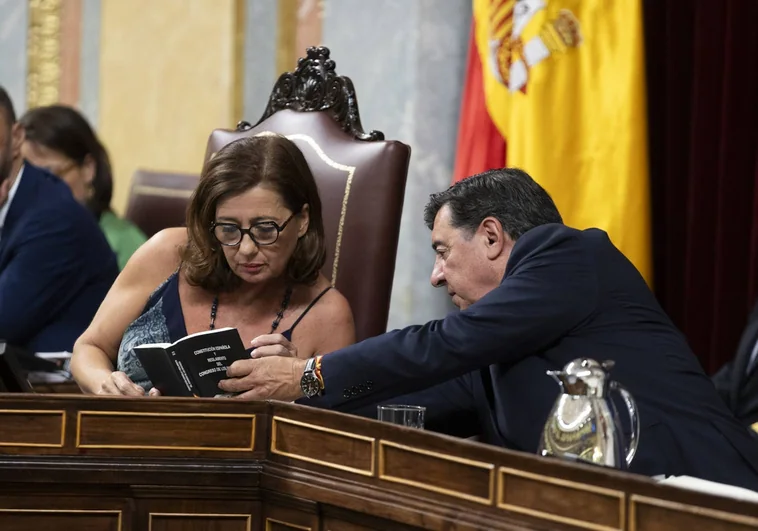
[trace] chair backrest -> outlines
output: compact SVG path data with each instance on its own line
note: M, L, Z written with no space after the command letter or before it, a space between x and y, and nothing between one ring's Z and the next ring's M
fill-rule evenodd
M214 130L209 139L206 154L206 161L225 145L240 138L270 132L284 135L296 143L303 153L318 184L322 205L327 244L327 260L322 272L348 299L355 317L357 339L361 340L382 333L386 330L404 194L411 147L398 141L385 141L382 133L377 131L364 132L361 125L355 91L349 78L337 75L327 47L308 48L306 57L300 59L295 71L282 74L275 85L263 117L254 125L241 121L235 130Z
M133 177L131 190L125 218L133 222L149 237L165 228L186 226L186 211L189 200L199 180L199 175L176 173L160 172L140 169L136 171Z

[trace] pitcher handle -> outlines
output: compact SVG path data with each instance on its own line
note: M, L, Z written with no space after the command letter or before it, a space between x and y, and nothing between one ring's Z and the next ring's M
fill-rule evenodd
M631 424L631 434L628 447L626 450L626 457L625 457L627 468L629 468L637 450L639 439L640 429L636 403L631 394L620 384L614 381L612 384L612 389L618 391L622 398L628 410Z

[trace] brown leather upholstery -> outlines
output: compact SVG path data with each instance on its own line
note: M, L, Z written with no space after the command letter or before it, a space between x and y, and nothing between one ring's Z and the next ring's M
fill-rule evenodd
M129 201L125 217L134 223L149 237L165 228L186 226L186 211L190 196L196 187L199 179L199 175L162 172L143 170L137 170L133 177Z
M283 74L274 89L266 112L260 122L253 127L244 122L235 130L216 130L210 136L206 153L206 161L225 145L237 139L268 131L285 135L296 143L303 153L317 181L322 202L327 245L327 261L322 271L349 301L354 315L358 341L379 334L386 330L406 179L410 154L410 147L398 141L383 141L380 132L363 133L358 116L357 104L350 80L334 73L334 63L328 57L329 51L323 47L308 49L308 58L300 60L298 68L294 73ZM335 83L341 86L342 92L307 93L309 87L334 89ZM340 99L343 95L352 99L348 101Z

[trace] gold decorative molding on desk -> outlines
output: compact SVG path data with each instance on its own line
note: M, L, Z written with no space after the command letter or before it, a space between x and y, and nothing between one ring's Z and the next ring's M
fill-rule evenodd
M592 531L620 531L626 529L626 494L621 490L611 489L501 466L498 473L497 504L499 508L541 519L565 524ZM573 511L577 507L583 507L582 511Z
M384 440L380 440L378 457L379 465L379 479L406 485L445 495L486 505L494 505L495 495L495 465L486 462L468 459ZM435 482L428 481L428 470L444 462L453 472L445 476L437 477Z
M364 476L373 476L375 472L374 459L376 441L374 437L363 436L344 431L289 419L279 416L273 416L271 423L270 453ZM309 455L306 450L314 450L303 448L303 441L318 441L318 453L314 452ZM349 447L349 459L339 453Z
M277 529L285 528L298 531L312 531L312 528L291 523L280 520L270 518L266 518L265 525L265 531L273 531Z
M59 99L61 70L60 61L61 46L60 41L62 0L29 0L29 20L27 46L27 108L56 103Z
M17 447L63 448L65 442L66 410L0 409L0 446Z
M694 530L704 529L733 530L758 529L758 517L737 514L733 514L729 512L700 507L695 505L634 494L629 499L629 531L663 531L676 524L678 529L688 528Z
M55 509L19 508L0 508L0 525L4 526L7 522L4 522L5 518L15 516L39 517L40 516L54 516L60 518L56 523L62 526L57 529L67 528L71 530L72 526L79 526L82 522L77 522L80 518L93 517L112 517L113 520L106 522L111 525L107 528L122 531L123 518L123 514L121 510L95 510L65 509L67 508ZM68 520L62 520L66 517L70 517ZM93 529L88 526L87 529Z
M169 527L168 521L174 520L175 526L170 526L177 529L181 526L191 527L194 519L206 520L207 525L215 525L221 526L220 521L232 522L236 521L242 525L241 529L245 531L251 531L252 527L252 515L248 514L220 513L175 513L149 512L148 531L153 531L153 525L155 521L164 524L161 528ZM202 527L202 522L197 524ZM214 518L218 522L213 522Z
M81 410L77 412L76 435L76 448L95 449L159 450L217 452L253 452L255 443L255 414L148 412L132 411L97 411ZM133 429L134 425L151 428L142 432Z

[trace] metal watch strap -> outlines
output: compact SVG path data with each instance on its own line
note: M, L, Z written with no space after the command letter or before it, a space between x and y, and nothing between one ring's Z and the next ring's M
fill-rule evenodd
M320 395L322 391L320 381L316 374L316 365L317 361L316 358L309 358L306 363L300 383L301 390L306 397L311 398Z

